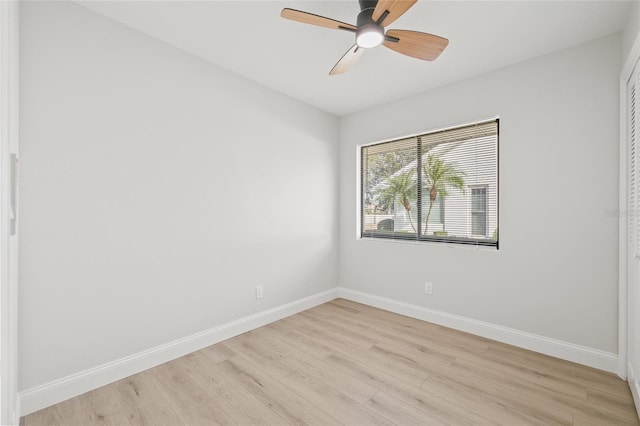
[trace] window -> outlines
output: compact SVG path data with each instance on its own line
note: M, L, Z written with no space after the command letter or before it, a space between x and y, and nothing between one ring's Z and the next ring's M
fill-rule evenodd
M486 187L481 187L471 188L471 233L475 236L486 236L487 224L487 188Z
M438 193L433 205L431 213L429 216L429 224L444 224L444 207L445 205L442 197L440 193ZM423 206L422 210L423 214L423 222L426 221L426 217L429 207L429 201L423 197Z
M375 238L442 242L491 246L498 248L498 120L474 124L361 147L361 194L360 229L362 238Z

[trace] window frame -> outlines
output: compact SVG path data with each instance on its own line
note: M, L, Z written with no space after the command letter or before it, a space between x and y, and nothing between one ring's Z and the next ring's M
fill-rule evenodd
M486 237L489 229L488 223L489 221L488 201L489 199L489 185L483 184L479 185L469 185L469 216L469 227L471 236L479 237L482 236ZM473 231L473 214L481 211L474 211L473 206L473 189L480 189L484 190L484 210L480 213L484 213L484 224L485 234L475 234Z
M422 151L420 138L435 133L494 122L496 123L496 225L496 231L500 226L500 138L500 118L498 116L491 118L447 127L371 143L357 145L357 199L357 210L356 215L358 223L356 225L358 240L372 240L448 244L466 246L489 247L499 250L499 231L495 240L488 238L474 238L454 236L446 236L424 235L420 232L415 234L403 235L399 233L380 232L376 230L364 231L365 218L364 197L365 197L363 161L363 150L368 147L415 137L418 138L417 153ZM488 205L489 185L469 185L468 188L474 187L487 187L486 197ZM418 180L421 179L421 167L417 167ZM421 203L421 191L417 191L419 195L417 201ZM487 205L486 220L490 217ZM421 165L421 158L418 164ZM469 213L469 221L471 216Z

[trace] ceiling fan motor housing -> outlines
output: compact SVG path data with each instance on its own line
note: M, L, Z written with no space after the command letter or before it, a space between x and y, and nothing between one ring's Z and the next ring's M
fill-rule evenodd
M384 28L373 20L372 16L378 0L359 0L361 11L358 15L357 20L356 42L360 48L371 48L380 45L384 40Z
M367 9L371 9L373 10L377 6L378 0L359 0L360 7L361 11L363 11Z
M372 16L378 0L359 0L361 11L358 15L357 20L357 27L361 27L363 25L370 24L372 23L377 25L373 19Z

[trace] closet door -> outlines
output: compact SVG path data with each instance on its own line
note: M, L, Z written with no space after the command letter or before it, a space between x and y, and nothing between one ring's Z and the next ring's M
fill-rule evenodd
M640 195L640 76L637 64L627 85L628 115L628 179L627 210L628 229L627 249L628 281L627 308L627 370L629 383L637 406L640 401L640 340L639 336L640 330Z
M18 389L17 380L18 348L17 329L18 317L17 313L18 303L17 257L18 253L17 216L17 175L18 131L19 126L18 113L18 67L19 31L18 2L9 2L0 0L0 424L18 424Z

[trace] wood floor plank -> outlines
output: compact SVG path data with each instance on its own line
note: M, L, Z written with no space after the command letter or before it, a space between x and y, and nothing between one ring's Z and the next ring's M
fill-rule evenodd
M149 370L150 375L156 386L183 421L184 424L193 424L224 425L233 423L233 416L218 403L215 397L205 391L188 373L185 368L183 360L174 360Z
M517 404L534 409L539 408L550 415L562 416L568 411L573 414L580 413L587 415L602 422L613 421L611 417L599 407L587 402L586 396L566 394L563 390L557 389L550 383L541 384L493 369L479 368L471 364L459 364L456 360L449 373L455 371L468 377L475 376L484 382L487 391L492 393L496 398L500 398L506 403ZM510 402L511 398L516 402Z
M23 417L19 424L30 425L283 425L287 424L336 425L396 424L401 425L629 425L640 426L640 422L627 384L612 374L343 299L337 299L135 375Z
M364 364L367 364L377 369L402 380L418 388L429 374L435 370L443 367L432 364L420 363L410 354L399 354L395 351L380 347L375 346L367 350L361 350L358 354L358 361Z
M286 386L286 382L279 381L270 376L257 365L253 364L250 360L239 355L220 363L221 373L226 375L229 379L237 382L249 393L254 396L265 406L275 412L284 419L286 424L300 424L320 425L339 424L338 420L330 415L320 407L304 399L304 395L291 390Z
M384 417L392 419L399 425L414 426L419 426L428 425L437 426L446 424L422 411L403 401L392 397L382 391L378 391L365 405L370 410Z
M265 353L280 354L287 357L289 361L299 368L303 368L307 365L315 365L316 361L321 358L305 351L293 342L288 339L284 339L279 336L271 329L267 327L261 327L261 328L253 332L255 337L257 337L261 345L261 350Z
M586 413L576 412L574 415L574 421L573 425L578 426L637 426L638 421L630 422L619 421L611 419L604 419L592 416Z
M23 418L26 425L43 425L52 426L75 425L79 425L81 424L79 419L75 412L74 407L80 403L79 398L75 398L72 400L68 400L31 414Z
M439 395L435 395L427 389L421 389L389 374L340 353L335 353L326 358L325 362L344 375L350 375L382 391L391 396L406 402L424 413L426 418L434 418L444 423L462 425L489 424L489 422L455 402L448 401Z
M220 406L224 407L226 413L233 419L233 423L244 425L265 425L286 424L285 419L266 405L258 398L245 390L241 383L226 374L220 364L212 363L202 352L196 352L182 358L191 365L189 375L213 396Z
M375 339L365 339L359 350L351 344L353 335L357 333L356 331L344 332L348 327L339 327L331 323L327 328L327 323L319 320L311 321L312 316L307 313L297 315L305 324L306 330L314 331L320 335L319 339L333 338L333 340L325 341L328 346L332 346L335 350L357 357L375 367L390 374L399 376L409 383L419 386L426 377L429 372L439 368L444 365L450 365L454 359L435 356L430 359L431 355L424 353L399 353L388 345L374 345ZM331 330L324 334L324 328ZM335 345L336 341L340 344Z
M319 306L318 308L332 310L337 314L348 315L350 311L340 310L335 310L336 306L350 307L352 310L356 310L361 315L357 316L351 316L352 318L363 319L370 321L378 326L385 328L391 326L402 328L407 328L431 334L436 332L443 327L436 324L430 323L413 318L387 311L344 299L336 299L328 303Z
M539 397L543 401L555 401L555 398L563 398L584 403L586 402L586 394L579 394L576 396L568 396L557 390L548 387L544 387L518 377L514 377L508 374L503 374L501 371L489 368L479 367L475 367L472 362L456 360L450 369L440 373L448 378L472 381L483 385L483 391L498 396L504 393L510 393L519 397L524 401L534 401Z
M287 325L282 321L278 321L266 326L273 334L273 336L285 341L289 342L304 351L310 355L320 359L324 358L334 351L333 349L323 344Z
M480 369L511 378L515 381L534 384L547 391L558 393L580 400L585 401L587 397L587 393L585 388L565 380L557 376L542 375L534 368L518 368L493 361L482 357L478 357L474 360L458 359L454 362L456 366L468 369Z
M439 328L438 325L421 322L415 320L408 317L370 307L365 305L341 299L337 299L328 303L315 307L316 310L335 317L346 318L359 321L363 320L372 324L377 327L382 326L387 327L391 325L401 327L412 326L431 333ZM345 309L346 304L350 309Z
M434 357L439 358L445 363L451 363L450 361L460 358L473 360L481 353L471 350L465 349L437 339L432 336L427 335L419 337L411 334L408 334L395 330L387 332L379 332L383 335L382 340L385 344L390 345L399 350L428 354Z
M375 345L374 347L417 364L430 370L439 370L440 367L448 367L452 365L455 360L455 357L437 352L429 350L418 350L408 347L400 348L396 342L392 343L383 342Z
M347 339L334 333L330 333L321 326L310 321L296 314L295 320L287 323L297 331L306 335L326 347L331 348L332 352L339 351L345 353L356 353L361 352L362 348L351 344Z
M149 376L149 373L146 371L114 383L114 389L116 397L122 408L123 412L131 425L150 425L150 424L171 426L182 423L182 419L177 414L174 409L157 389L153 381Z
M346 325L340 318L334 317L327 317L319 316L311 310L302 313L299 315L308 317L322 324L335 333L347 338L352 343L360 346L366 349L380 342L380 339L372 333L363 332L359 329L355 329Z
M77 403L73 408L76 417L81 425L91 424L104 426L111 425L115 426L128 425L129 422L116 396L112 387L106 386L82 395L76 399Z
M366 305L363 305L347 301L344 299L336 299L329 302L318 306L315 308L325 309L329 309L333 308L345 313L356 314L360 314Z
M389 420L366 408L348 396L330 386L316 379L305 371L299 370L281 379L283 383L295 392L308 400L315 401L323 409L339 420L342 424L349 425L389 425L394 424Z
M378 392L378 389L363 382L351 376L347 375L341 374L321 361L319 365L305 368L305 372L315 380L330 386L348 396L352 399L361 404L365 404L370 398Z
M344 323L356 323L362 326L369 327L376 331L378 338L387 339L401 338L423 344L427 342L442 345L457 354L462 350L472 353L482 353L488 349L490 343L487 339L425 322L391 313L363 315L356 316L352 315L345 315L341 310L335 314ZM352 302L348 302L352 306L361 306L368 312L385 312ZM342 299L337 299L327 304L321 305L318 309L333 304Z
M419 330L413 327L402 327L390 324L374 327L367 321L367 317L357 319L342 317L340 320L344 326L348 326L360 333L366 334L378 340L386 346L390 345L395 348L410 352L415 352L423 354L428 354L432 357L439 358L445 365L450 365L453 359L460 357L468 357L473 360L477 354L486 351L486 345L478 346L470 346L457 342L451 343L440 337L435 337L442 327L436 326L431 333L427 333L423 330Z
M232 357L238 353L232 349L224 342L220 342L219 344L213 345L205 348L200 351L212 361L212 362L217 363L224 361Z
M376 326L375 324L368 320L370 317L360 315L356 317L337 315L331 312L327 313L320 310L315 310L313 315L318 315L319 312L323 314L322 320L333 327L334 324L339 326L340 328L345 327L349 329L351 333L356 333L370 339L370 344L374 344L383 340L384 335L380 333L381 328ZM313 311L305 311L309 313Z
M295 353L287 348L279 346L258 332L251 331L226 341L226 344L237 352L244 354L249 357L255 362L261 365L275 377L283 377L303 367L310 357L301 356L301 350Z
M493 360L506 365L519 367L534 368L542 374L555 376L587 388L593 387L601 391L605 391L624 398L628 393L629 389L626 383L613 374L567 361L497 342L493 342L484 355L486 359Z
M588 391L587 404L598 409L598 412L611 419L617 422L626 423L626 424L635 422L637 419L637 413L633 407L625 403L621 399L606 392L595 391Z
M493 387L491 382L468 375L457 375L453 369L448 369L439 374L430 375L420 387L429 389L452 401L456 401L468 407L478 414L494 423L508 426L516 424L521 425L539 424L552 425L572 425L572 412L567 408L559 408L546 405L541 407L530 400L526 400L516 393L510 392L502 386Z
M367 349L377 343L377 340L369 338L339 325L336 327L337 322L331 322L332 318L321 318L313 314L307 312L303 312L298 315L300 321L304 322L306 328L322 331L323 333L348 342L350 347L355 346Z

